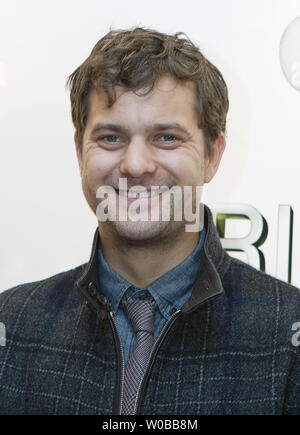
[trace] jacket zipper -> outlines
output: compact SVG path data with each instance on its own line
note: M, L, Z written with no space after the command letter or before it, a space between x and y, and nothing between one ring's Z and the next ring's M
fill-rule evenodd
M122 343L120 337L112 312L109 312L109 318L112 328L116 343L117 355L117 362L118 368L121 359L121 371L120 382L118 378L119 387L117 397L120 397L118 409L118 415L121 415L123 396L124 383L125 373L125 368L124 355ZM163 342L162 337L164 333L166 336L167 329L171 327L175 318L181 311L180 309L173 314L164 326L157 339L151 351L147 365L143 376L138 387L137 394L135 402L134 415L136 414L140 389L151 362L152 357L155 351L157 351L160 344L159 341Z
M180 315L182 312L181 310L177 310L170 318L164 326L155 343L150 354L150 356L143 376L138 387L134 410L134 415L136 415L141 401L141 398L145 384L145 380L149 373L151 365L152 366L159 349L163 342L169 330L175 321ZM219 296L219 294L211 296L194 307L188 312L190 313L194 311L201 305L205 302L214 298L215 297Z
M181 310L177 310L170 318L166 323L162 329L151 351L145 371L141 380L139 384L135 401L134 411L133 415L137 414L138 407L141 401L141 396L143 392L142 388L145 384L145 380L148 375L150 366L152 366L157 353L163 341L174 322L179 316L182 312ZM118 415L121 415L123 396L123 392L125 372L125 368L124 355L122 343L120 337L112 312L109 312L109 316L110 323L112 327L114 337L116 342L117 356L117 362L118 368L120 359L121 359L121 374L119 386L121 382L117 397L119 397L119 391L120 393L120 397L118 409ZM213 295L193 308L193 309L188 312L191 313L192 312L209 299L211 299L218 295Z
M136 415L138 407L140 403L140 398L143 391L142 386L147 376L149 371L149 367L153 365L152 364L161 345L168 331L171 327L175 320L179 315L181 312L181 310L177 310L170 318L164 326L157 339L150 353L150 354L146 368L142 378L139 384L136 397L134 410L133 415Z
M119 363L121 359L121 375L118 380L119 385L117 397L120 397L119 401L118 412L117 414L120 415L121 413L123 397L123 392L125 367L124 356L123 348L119 333L112 312L109 312L109 317L112 328L116 343L117 355L117 363L119 369L119 364Z

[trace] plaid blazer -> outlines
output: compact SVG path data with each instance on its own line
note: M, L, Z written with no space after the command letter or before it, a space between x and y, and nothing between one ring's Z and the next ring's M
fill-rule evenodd
M172 315L156 342L136 400L136 413L145 415L216 414L300 414L300 374L299 347L293 338L292 324L300 321L299 290L229 256L222 248L210 211L205 208L206 238L200 266L191 297L180 310ZM0 414L118 414L121 406L124 366L118 332L98 280L97 253L99 234L96 230L90 259L88 263L47 279L14 287L0 294L0 320L6 327L6 346L0 346Z

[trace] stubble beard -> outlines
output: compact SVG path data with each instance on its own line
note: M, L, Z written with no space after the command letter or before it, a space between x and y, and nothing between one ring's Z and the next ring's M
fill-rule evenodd
M170 238L175 239L177 234L184 232L185 226L185 221L174 221L174 205L171 200L170 215L170 220L163 220L160 212L158 220L143 220L133 221L128 218L125 222L117 219L116 221L108 221L99 223L100 227L107 231L116 238L121 238L124 243L140 245L143 242L146 246L149 242L155 244L164 241L166 244ZM149 211L148 218L150 213Z
M121 221L109 222L109 221L101 223L107 228L108 226L110 231L116 233L114 234L124 239L125 239L129 242L144 242L151 241L153 242L159 239L167 237L167 234L173 233L175 230L179 231L178 227L182 227L182 222L166 221L141 221L133 222L128 220L123 222Z

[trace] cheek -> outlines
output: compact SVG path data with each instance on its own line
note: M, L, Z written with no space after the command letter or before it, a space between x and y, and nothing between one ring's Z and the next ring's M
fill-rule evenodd
M102 184L104 179L112 172L114 165L114 159L111 158L111 155L107 155L106 152L104 156L102 152L95 152L86 156L83 167L83 177L86 183L87 183L91 186L99 185Z
M88 191L96 192L96 191L98 187L102 182L103 176L103 169L99 160L95 158L90 158L85 161L83 165L82 178L82 182L86 189L90 190Z
M204 160L199 156L188 153L181 153L181 155L178 155L176 159L169 159L168 164L169 171L171 172L182 185L195 185L202 184L204 175Z

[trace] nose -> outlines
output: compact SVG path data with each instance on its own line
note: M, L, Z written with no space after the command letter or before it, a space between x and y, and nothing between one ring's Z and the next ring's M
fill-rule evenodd
M147 143L142 139L135 138L131 140L124 153L120 166L120 172L124 175L134 178L140 177L147 173L154 173L156 169L156 164L154 160L153 152Z

